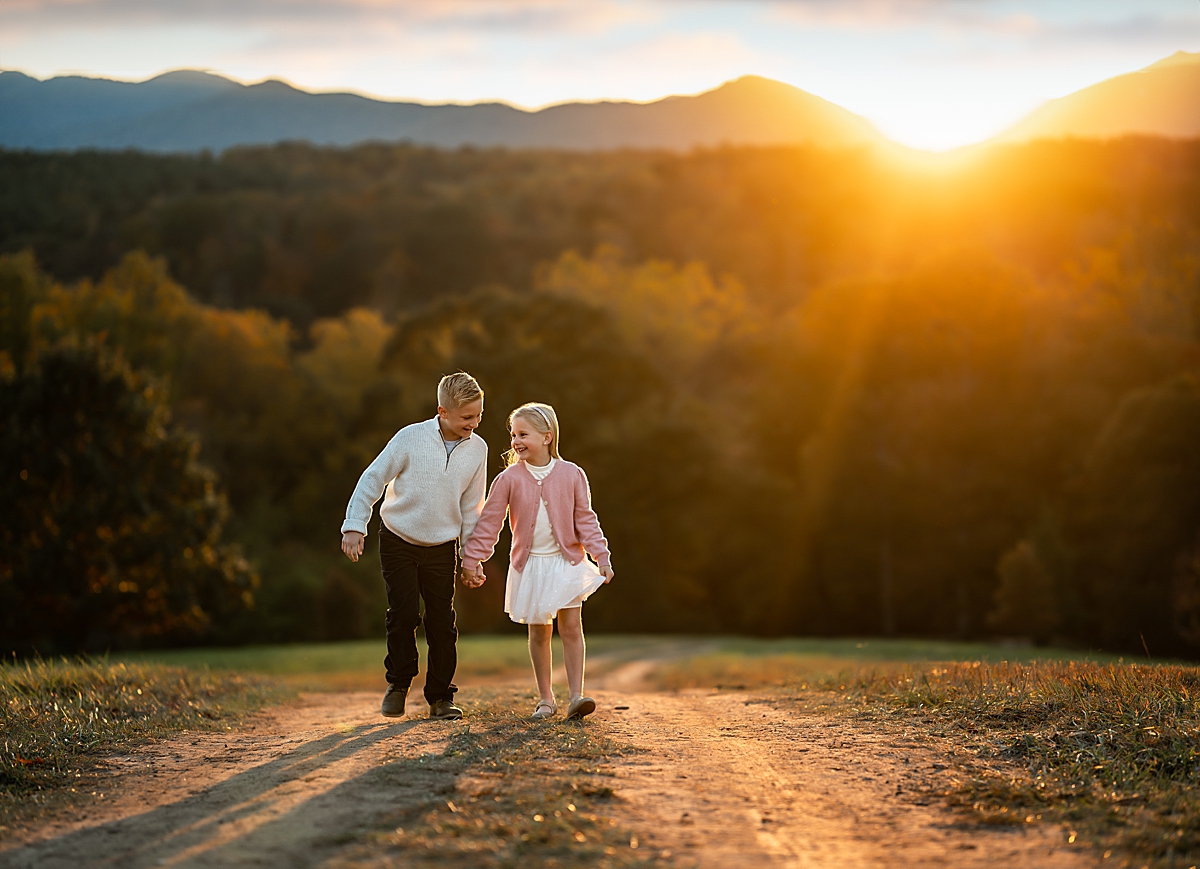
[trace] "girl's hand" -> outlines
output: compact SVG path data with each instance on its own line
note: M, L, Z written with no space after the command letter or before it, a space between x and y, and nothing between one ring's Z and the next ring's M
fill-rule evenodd
M600 572L605 578L605 584L608 584L612 580L615 574L610 564L600 567Z

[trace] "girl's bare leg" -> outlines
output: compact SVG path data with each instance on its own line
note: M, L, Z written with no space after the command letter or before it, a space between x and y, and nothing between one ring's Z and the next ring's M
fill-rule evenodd
M552 654L551 641L553 633L553 625L538 625L530 624L528 628L528 646L538 688L540 699L555 704L552 686Z
M581 619L581 606L558 611L558 629L564 650L564 660L571 702L583 695L585 657L585 642Z

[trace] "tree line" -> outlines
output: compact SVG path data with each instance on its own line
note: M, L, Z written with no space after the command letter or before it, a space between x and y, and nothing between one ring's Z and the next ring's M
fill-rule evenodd
M373 565L339 560L335 534L354 479L397 427L432 414L436 377L463 367L488 391L483 429L498 470L506 410L528 399L550 401L563 417L563 454L587 467L621 577L587 608L593 630L1027 637L1115 650L1194 655L1200 632L1200 144L1135 139L1000 147L949 166L900 165L874 152L770 149L574 154L370 146L346 150L285 146L206 156L0 153L0 285L4 532L0 533L0 632L21 652L161 643L341 638L373 634L383 606ZM500 563L482 593L459 597L465 629L502 630Z

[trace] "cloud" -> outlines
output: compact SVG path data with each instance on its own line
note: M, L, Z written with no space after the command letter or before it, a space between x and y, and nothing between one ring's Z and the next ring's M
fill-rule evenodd
M913 28L959 36L974 36L1027 41L1031 44L1112 44L1126 46L1131 42L1148 42L1194 40L1200 37L1200 7L1193 4L1188 12L1182 12L1179 3L1156 2L1122 3L1018 2L1014 0L765 0L773 19L797 25L863 31Z
M1152 44L1168 43L1178 45L1200 39L1200 15L1156 15L1138 14L1114 20L1097 21L1093 20L1067 24L1055 24L1044 27L1039 34L1042 41L1063 44L1113 45L1125 47L1135 43ZM1200 13L1200 5L1194 10Z
M857 30L883 30L914 27L936 27L954 29L1025 29L1036 24L1036 18L1026 13L1006 13L1013 4L1002 0L764 0L774 19L798 25Z
M43 27L102 26L140 26L197 22L258 25L267 24L284 29L311 24L347 26L382 21L404 26L475 31L528 31L569 32L608 27L646 17L636 4L599 0L595 2L559 2L552 0L350 0L117 0L4 0L0 16L6 23L36 24Z

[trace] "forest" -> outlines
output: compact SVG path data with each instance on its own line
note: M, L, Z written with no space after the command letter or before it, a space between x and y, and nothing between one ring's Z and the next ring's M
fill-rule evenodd
M585 607L590 631L1010 638L1140 655L1200 657L1200 142L1131 138L988 147L953 158L906 159L874 149L722 148L683 153L438 150L396 144L327 150L297 144L202 155L0 152L0 646L19 655L162 645L336 639L378 635L384 607L376 560L350 564L338 551L339 525L357 476L399 427L434 415L436 379L460 368L476 375L487 393L482 433L498 473L508 410L529 399L553 403L563 422L562 454L587 469L618 577ZM458 592L463 631L503 631L503 557L496 557L482 590Z

